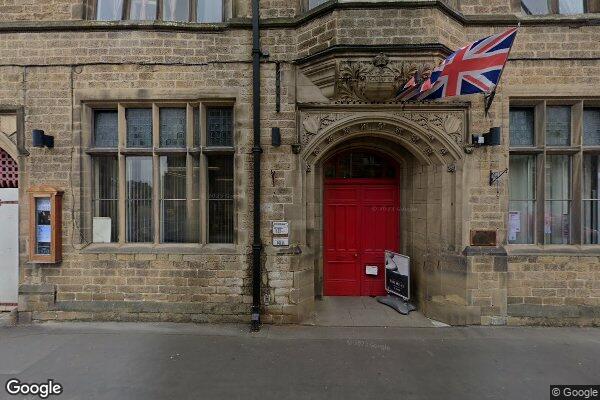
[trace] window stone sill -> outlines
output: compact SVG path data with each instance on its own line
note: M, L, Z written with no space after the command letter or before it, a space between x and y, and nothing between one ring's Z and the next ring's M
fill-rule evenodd
M600 256L600 245L506 245L505 248L508 256L568 256Z
M92 243L79 250L84 254L189 254L239 254L242 250L239 246L232 244L164 244L157 245L153 244L109 244Z

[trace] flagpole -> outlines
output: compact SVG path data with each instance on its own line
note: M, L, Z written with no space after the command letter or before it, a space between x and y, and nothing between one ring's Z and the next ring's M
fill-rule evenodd
M496 90L501 80L504 69L508 60L514 44L513 40L513 43L509 49L505 63L504 63L499 76L497 83L491 93L485 96L484 95L485 105L485 117L489 116L488 115L489 109L490 109L493 102L496 94ZM519 22L517 28L517 34L521 24L521 22ZM516 40L516 36L515 34L515 38L514 40Z

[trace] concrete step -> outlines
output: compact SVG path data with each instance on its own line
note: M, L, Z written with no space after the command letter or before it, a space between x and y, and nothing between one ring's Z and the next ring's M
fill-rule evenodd
M9 311L4 311L0 312L0 327L15 326L17 322L17 309L16 307Z

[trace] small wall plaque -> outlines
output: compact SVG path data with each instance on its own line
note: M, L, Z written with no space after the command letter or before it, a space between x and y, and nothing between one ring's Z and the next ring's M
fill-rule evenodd
M289 233L289 223L286 221L274 221L272 227L272 233L275 235L288 235Z
M497 246L497 230L471 230L471 246Z
M287 237L276 237L278 238L273 238L273 246L281 247L284 246L289 246L289 238Z

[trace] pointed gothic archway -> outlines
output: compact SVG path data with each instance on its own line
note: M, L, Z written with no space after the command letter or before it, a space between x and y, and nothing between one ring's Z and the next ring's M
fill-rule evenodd
M305 169L306 227L306 240L314 255L314 295L319 296L324 294L324 276L326 215L324 198L325 192L324 162L334 154L352 149L369 150L384 154L397 161L399 168L399 236L397 249L412 258L412 294L421 306L429 298L444 290L440 278L430 267L439 264L438 260L448 254L454 254L461 248L462 232L461 227L462 203L461 186L467 116L466 108L447 110L394 110L383 112L375 110L340 111L304 110L301 115L300 140L302 144L301 159Z

